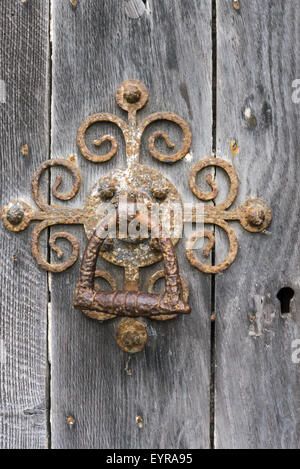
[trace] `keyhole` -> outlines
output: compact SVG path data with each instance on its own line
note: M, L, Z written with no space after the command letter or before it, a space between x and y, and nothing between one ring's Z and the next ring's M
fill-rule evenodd
M277 295L278 300L280 301L281 307L281 315L285 315L290 313L290 302L294 296L294 290L289 287L285 287L280 289Z

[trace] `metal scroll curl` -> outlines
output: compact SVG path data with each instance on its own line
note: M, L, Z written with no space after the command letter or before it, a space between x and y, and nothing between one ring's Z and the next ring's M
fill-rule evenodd
M64 255L62 249L58 246L56 244L57 239L65 239L70 243L72 247L72 251L71 255L69 259L61 263L57 264L49 263L42 255L39 248L39 240L41 235L44 230L52 226L59 224L65 224L67 219L58 219L54 221L46 220L39 224L34 230L31 243L31 248L33 256L38 264L43 270L50 271L54 273L62 272L66 270L72 266L77 260L79 255L79 242L74 236L69 233L65 232L57 232L52 234L49 239L49 244L52 250L56 252L58 259L61 259Z
M206 175L206 181L211 188L211 192L205 193L196 185L197 175L204 169L210 167L218 167L225 171L229 182L229 191L226 198L223 202L213 205L204 206L203 211L203 224L212 224L219 227L226 232L229 242L229 250L226 259L217 265L206 264L197 259L195 252L195 244L199 238L207 238L209 241L203 249L203 256L208 257L215 245L215 234L209 231L201 230L191 236L187 242L186 254L188 259L192 266L205 273L217 274L227 269L235 261L238 251L238 242L235 232L230 226L228 221L239 221L244 229L251 232L261 233L265 231L269 225L272 218L271 211L265 202L259 199L249 199L243 205L228 211L238 195L239 181L237 173L234 167L228 162L216 157L209 157L198 162L191 171L189 178L189 183L191 191L202 201L213 201L219 195L219 190L217 185L211 174ZM197 221L195 209L191 221Z
M35 201L38 206L43 210L48 210L55 207L59 209L61 207L54 205L48 205L44 200L40 193L40 182L42 175L48 168L57 167L63 167L69 171L72 175L73 179L73 186L71 190L67 193L63 193L59 192L59 187L62 182L62 175L58 175L52 187L52 193L56 199L63 201L68 201L75 197L79 190L81 185L81 175L79 170L76 165L72 162L68 160L60 159L52 159L43 163L35 172L32 181L32 194Z
M16 232L25 230L32 221L37 221L40 223L34 228L31 244L32 253L37 263L42 269L56 273L64 271L70 267L77 261L79 254L79 242L72 234L65 232L57 232L52 234L49 239L50 248L54 251L59 259L64 258L64 251L55 243L59 239L65 239L70 243L72 250L70 257L66 260L57 264L49 263L42 254L39 247L41 234L48 228L59 225L82 224L86 217L84 208L76 209L70 208L66 209L61 206L47 203L42 196L40 190L40 184L43 173L48 169L54 167L62 167L71 173L73 180L72 188L67 192L60 192L59 188L62 182L62 174L57 176L52 187L52 192L55 198L62 201L68 201L75 197L79 190L81 185L81 174L75 163L74 156L67 160L61 159L54 159L44 162L35 172L32 181L32 193L34 201L40 210L36 210L24 201L13 201L4 206L1 213L1 217L4 225L8 230Z
M181 129L183 133L183 142L181 148L175 153L171 155L160 153L155 146L156 140L161 137L165 142L168 148L173 149L176 145L170 140L169 135L162 131L157 131L150 136L148 141L149 151L152 156L162 162L167 163L175 163L185 157L189 150L191 145L192 137L191 131L188 125L185 121L175 114L167 112L159 112L151 115L143 121L139 128L139 133L142 135L146 128L151 124L157 121L169 121L173 123L178 125Z
M207 201L211 201L215 199L219 193L219 190L216 183L213 179L211 174L206 175L206 179L207 183L211 186L212 190L210 193L203 193L196 185L196 178L199 172L208 167L219 167L223 169L226 173L228 177L230 185L229 193L225 201L217 206L219 210L224 210L230 207L236 198L238 193L239 182L237 173L233 166L229 163L219 158L211 157L202 160L197 163L193 168L190 174L189 179L189 184L192 191L200 200Z
M118 149L118 145L117 141L115 137L111 135L105 135L98 139L94 140L93 144L97 147L100 147L105 141L110 142L111 148L109 152L104 155L100 155L96 154L89 150L86 141L86 135L89 128L93 125L100 122L109 122L118 126L121 130L127 143L129 139L130 131L128 124L120 118L112 114L106 113L99 113L93 115L89 117L83 122L79 128L77 136L77 143L80 149L83 156L88 160L94 163L101 163L109 161L116 154Z
M220 273L228 268L234 261L237 255L238 249L238 243L236 235L234 231L227 222L221 220L214 223L221 228L227 233L229 241L229 251L225 260L219 264L214 266L212 265L203 263L198 260L195 255L195 244L200 238L204 237L209 239L209 243L205 246L203 250L203 255L208 258L210 254L215 245L215 236L212 232L206 231L200 231L191 236L188 240L187 243L186 255L188 259L192 266L205 273L214 274Z
M48 205L41 196L39 187L42 175L48 168L57 167L63 167L71 173L73 180L73 185L70 191L65 193L59 192L59 188L62 182L62 175L60 174L57 176L52 187L52 193L57 200L66 201L73 199L77 194L81 185L81 174L79 170L72 160L53 159L45 162L35 171L32 181L32 191L33 197L36 203L43 211L50 212L51 216L46 220L42 221L34 230L32 238L31 247L32 253L37 263L42 269L56 273L64 271L73 265L77 261L79 254L79 242L72 234L65 232L57 232L52 234L49 239L49 245L56 254L59 260L64 257L64 253L60 247L56 244L57 239L64 239L68 241L72 248L72 253L68 260L57 264L49 263L43 256L40 251L39 244L40 237L43 231L48 228L57 225L70 224L70 219L69 212L54 204Z

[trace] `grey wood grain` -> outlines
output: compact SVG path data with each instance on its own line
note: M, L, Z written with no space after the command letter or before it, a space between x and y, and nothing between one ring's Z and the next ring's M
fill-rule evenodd
M125 0L125 13L129 18L136 19L141 17L144 13L146 9L145 1L141 0Z
M47 383L47 277L45 272L41 272L31 255L30 248L31 229L18 234L7 232L1 223L0 235L0 448L45 448L47 444ZM48 58L49 54L48 41L49 11L47 1L42 0L25 3L15 0L2 0L0 4L0 72L1 88L0 111L0 185L1 189L0 206L18 198L31 202L31 181L32 173L41 162L48 158ZM23 156L20 150L25 143L29 148L29 156Z
M177 249L182 273L189 282L193 315L163 324L149 323L150 342L145 351L132 357L128 365L129 357L117 347L114 338L114 328L117 321L101 324L86 318L72 307L73 294L79 273L80 261L67 272L51 277L51 362L52 366L51 397L52 448L176 448L209 447L210 321L210 278L193 271L185 259L182 241ZM211 101L211 1L148 0L142 17L135 19L130 18L124 1L98 0L79 1L77 8L72 8L68 1L54 0L52 12L53 50L52 157L65 157L77 152L79 165L84 176L82 189L74 201L74 205L81 205L93 183L110 169L124 164L124 144L110 162L103 165L94 165L82 159L76 146L76 132L84 118L93 113L103 111L122 115L115 102L114 94L118 85L128 78L140 79L146 83L151 94L147 108L140 112L139 119L153 111L165 110L177 113L190 123L193 133L192 161L185 160L173 166L167 166L153 160L146 150L146 139L142 156L143 163L158 168L178 186L185 201L193 200L188 188L187 175L196 160L211 153L212 118ZM121 287L122 273L102 260L102 267L116 274ZM87 244L82 228L79 238L82 248ZM97 135L104 135L110 127L100 126ZM143 418L143 427L139 428L136 422L137 415ZM68 426L67 416L73 416L75 424ZM131 376L126 371L126 363L131 371Z
M263 1L240 1L240 10L236 11L230 2L217 2L218 69L217 124L217 153L234 164L240 177L240 189L237 203L242 203L246 198L259 196L269 203L273 212L273 221L268 234L249 234L236 224L240 247L236 263L216 281L216 424L215 435L217 448L300 448L300 365L292 362L293 341L300 338L300 301L299 214L300 192L299 140L300 106L292 102L292 83L300 74L299 62L300 32L299 1ZM279 302L276 297L280 287L290 286L296 292L289 315L281 315ZM225 239L219 234L216 252L217 262L224 258L227 248ZM236 139L240 148L239 154L233 158L230 152L231 139ZM257 315L253 323L249 317ZM220 178L221 185L225 182Z

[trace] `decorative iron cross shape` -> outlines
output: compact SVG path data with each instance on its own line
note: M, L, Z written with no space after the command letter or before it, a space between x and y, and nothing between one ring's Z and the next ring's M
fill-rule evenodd
M181 196L175 186L159 172L140 163L140 149L142 136L146 128L154 122L166 120L178 125L183 135L183 141L180 149L171 155L161 153L156 146L157 139L163 139L170 152L175 146L166 133L158 130L149 137L149 152L154 158L166 163L175 163L185 157L190 149L192 137L191 131L187 123L175 114L165 112L152 114L141 123L137 123L137 111L146 105L149 95L144 84L136 80L127 80L117 89L116 100L119 106L128 113L128 123L116 115L105 113L98 113L87 118L79 128L77 142L83 156L93 163L103 163L109 160L116 154L118 147L117 139L110 135L105 135L93 142L94 147L99 147L105 142L110 142L110 151L104 155L99 155L90 150L86 142L87 131L94 124L101 122L109 122L118 126L122 131L126 145L127 167L112 170L98 181L91 190L83 207L79 208L67 208L46 202L41 195L39 186L42 174L49 168L59 166L69 171L73 178L73 187L68 193L59 192L62 176L57 177L52 188L52 193L56 199L63 201L71 200L78 193L81 183L81 176L74 155L67 159L54 159L46 161L35 172L32 181L32 195L38 209L33 208L23 201L12 201L2 208L1 216L4 226L9 230L16 232L26 229L30 222L35 221L39 222L34 230L31 244L32 254L41 268L53 272L62 272L72 266L79 257L79 243L73 235L65 232L54 233L50 236L49 243L59 259L63 257L63 252L56 244L57 238L65 238L72 244L72 253L70 258L58 264L49 263L42 255L39 248L39 238L44 229L57 225L83 224L89 240L99 224L99 206L108 201L117 207L121 196L125 194L135 202L142 201L151 205L154 200L162 207L166 207L175 202L182 204ZM229 240L229 251L225 260L217 265L202 263L196 256L193 246L199 238L207 238L208 242L203 250L204 256L208 257L215 243L214 233L202 229L192 234L187 244L186 255L191 264L201 272L216 274L228 268L235 260L238 249L237 236L228 221L239 220L244 229L250 232L264 232L271 221L271 210L261 199L249 199L241 206L229 210L237 196L239 184L237 173L233 166L220 158L210 157L198 162L191 171L189 178L189 184L192 191L200 201L214 201L218 194L218 188L210 173L205 177L212 192L204 193L197 187L196 178L199 172L208 167L218 167L223 169L228 177L230 186L226 201L216 205L196 204L190 214L185 214L183 222L200 222L216 225L227 233ZM151 243L133 243L121 244L120 240L107 239L99 253L105 260L125 268L125 291L139 291L139 269L157 262L162 259L162 253ZM99 311L85 311L91 318L104 320L115 316L115 314L103 313ZM102 277L109 282L113 290L116 290L115 279L107 272L95 271L95 277ZM155 282L166 274L158 270L150 280L147 291L152 292ZM187 303L188 287L182 278L183 297ZM153 319L170 319L176 315L156 315ZM170 237L174 246L178 241L178 237Z

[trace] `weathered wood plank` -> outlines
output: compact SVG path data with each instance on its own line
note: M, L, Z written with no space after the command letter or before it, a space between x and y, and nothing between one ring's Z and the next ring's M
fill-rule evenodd
M46 384L47 368L47 274L40 271L31 255L30 246L31 229L19 234L8 233L1 225L0 235L0 448L43 448L47 446L47 415L46 406L47 388ZM48 158L48 36L49 17L48 2L43 0L25 3L17 0L3 0L0 4L0 78L1 82L0 111L0 185L1 189L0 206L18 198L31 202L30 185L32 173L41 162ZM27 143L29 150L28 157L22 154L21 149Z
M300 402L299 397L300 365L292 362L292 341L300 338L299 241L299 214L300 192L299 139L300 105L292 102L292 83L300 74L299 60L300 40L299 1L253 1L240 1L240 10L235 10L231 1L217 3L218 71L217 128L217 154L233 162L238 171L240 179L240 190L237 203L242 203L246 198L260 196L271 205L274 219L267 235L253 235L236 226L240 247L236 263L216 280L216 448L299 448L300 434ZM290 286L295 292L290 315L281 315L279 302L276 297L280 287ZM219 237L216 250L217 260L224 258L227 249L224 238ZM230 139L236 139L240 148L239 154L233 158L230 152ZM249 318L256 315L256 319L252 325Z
M114 338L114 329L116 322L101 324L87 319L71 306L79 271L79 262L72 269L58 276L52 276L51 289L52 321L51 352L52 372L51 400L52 414L52 440L54 448L183 448L209 447L210 311L210 278L190 270L181 245L177 250L183 275L189 280L193 316L163 324L149 323L150 342L145 352L132 357L129 363L130 375L125 370L129 357L117 348ZM140 18L132 19L140 9L137 1L131 6L122 1L98 0L79 1L77 8L72 8L68 1L53 0L53 66L52 157L66 157L73 153L79 154L76 144L76 131L85 117L95 112L105 111L120 114L114 99L114 93L118 85L128 78L136 78L145 82L151 94L149 103L139 118L154 111L165 110L178 113L191 124L194 137L193 143L192 162L185 160L172 167L153 161L145 149L141 160L150 166L158 168L178 186L186 202L192 200L187 181L188 172L195 161L211 152L211 1L147 0L144 14ZM84 177L84 185L73 204L82 204L91 185L111 168L124 164L124 147L120 138L121 149L111 161L102 166L89 163L79 156L79 165ZM123 278L118 271L102 261L102 267L116 273L119 281ZM143 428L138 428L136 416L141 416L144 423ZM82 248L87 243L82 231L79 238ZM73 416L75 424L68 427L67 416ZM106 127L102 127L99 133L106 132Z

